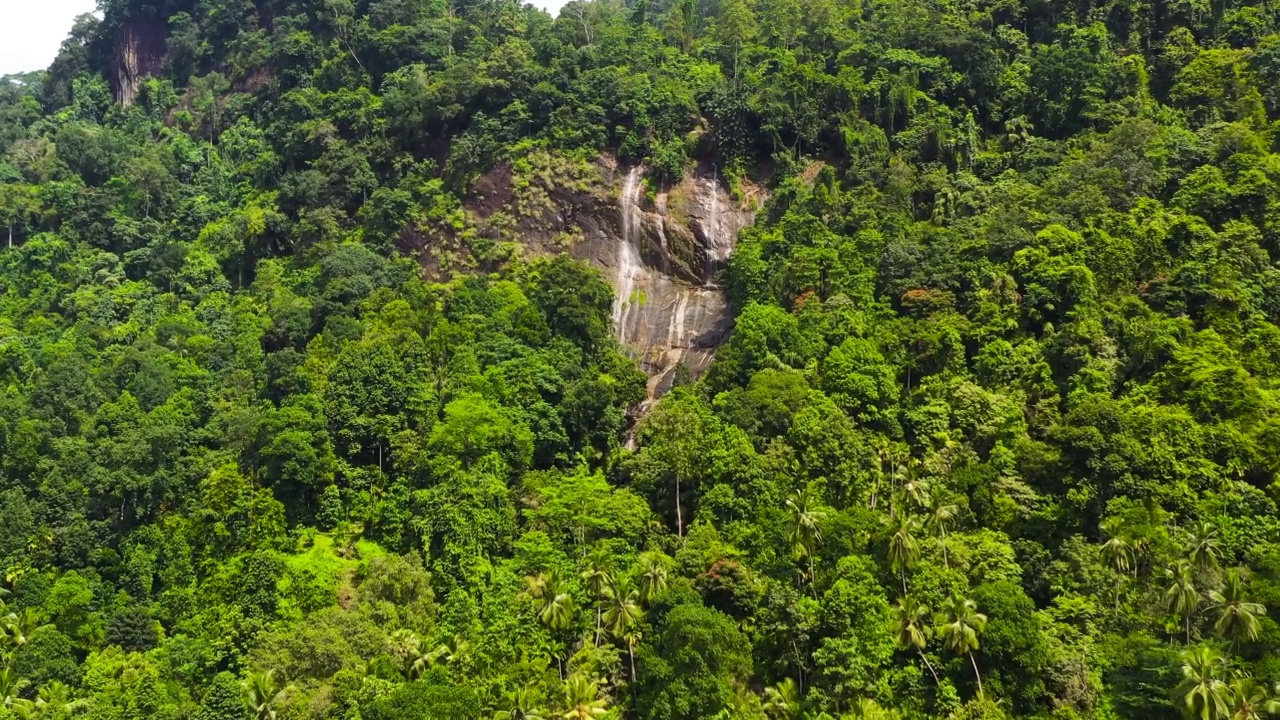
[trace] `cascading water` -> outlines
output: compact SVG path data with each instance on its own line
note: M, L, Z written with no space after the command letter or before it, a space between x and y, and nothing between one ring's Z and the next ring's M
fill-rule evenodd
M627 329L633 309L641 300L637 291L637 279L644 271L636 244L636 232L641 221L639 202L640 182L643 172L639 165L630 170L624 182L620 198L621 224L622 231L617 244L617 268L613 320L620 342L627 343Z
M693 175L658 192L651 207L642 205L644 167L636 166L626 170L618 199L618 233L590 257L612 267L615 293L612 312L617 338L650 376L647 407L670 387L682 365L694 376L706 369L729 328L730 318L723 293L715 283L715 274L728 261L738 230L751 222L751 213L733 208L715 175Z

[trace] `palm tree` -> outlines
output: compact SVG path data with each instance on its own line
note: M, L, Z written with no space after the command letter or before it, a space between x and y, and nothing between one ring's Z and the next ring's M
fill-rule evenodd
M906 596L899 598L894 609L894 630L895 638L899 646L908 650L915 649L935 680L935 684L941 685L935 670L923 651L931 634L931 630L926 623L929 613L927 606L911 597Z
M876 701L871 698L859 698L852 706L852 717L862 720L895 720L899 717L897 713L893 711L887 711L880 707Z
M799 688L795 680L790 677L775 686L765 688L764 710L770 717L780 720L792 720L800 716L802 701Z
M888 551L891 567L900 574L904 595L907 591L906 582L906 573L915 563L919 559L920 553L919 543L915 537L919 524L915 518L895 510L888 515L885 522L891 532Z
M43 686L34 700L20 698L13 701L9 708L18 720L51 720L55 718L61 720L72 716L88 706L88 701L81 699L72 699L70 687L56 680Z
M20 698L13 702L9 709L13 717L19 720L43 720L44 712L37 702L30 699Z
M257 720L275 720L277 713L275 708L291 688L290 686L282 687L276 678L274 670L268 670L264 672L250 673L242 682L245 694L246 702Z
M947 532L958 511L958 506L945 503L932 496L925 505L924 529L929 536L937 539L942 550L944 558L944 565L949 568L949 563L947 543Z
M984 696L981 678L973 653L979 646L978 636L985 628L988 618L977 611L976 605L972 600L956 596L947 607L942 623L936 630L941 637L945 648L957 655L967 654L971 662L978 685L979 698Z
M1267 613L1263 605L1245 600L1245 586L1243 574L1237 569L1228 571L1222 591L1210 591L1209 597L1213 605L1219 612L1219 617L1215 625L1215 632L1221 637L1230 637L1233 651L1241 640L1251 641L1256 640L1260 629L1259 617Z
M32 607L28 607L17 613L10 612L4 619L4 627L7 631L10 639L14 646L20 647L26 644L35 632L50 625L45 623L43 615L39 609Z
M795 493L785 502L791 516L791 526L790 541L797 560L808 559L810 584L816 598L816 576L814 566L814 557L816 545L821 541L821 530L819 525L825 513L818 509L807 488L805 490Z
M28 680L18 677L11 666L7 666L0 670L0 707L10 708L20 699L19 694L31 684Z
M534 600L534 611L538 621L554 633L566 630L571 624L575 609L573 598L563 587L559 574L553 573L540 573L535 576L526 578L526 595ZM563 665L560 657L557 653L556 660L560 674L563 679Z
M611 566L612 558L604 546L596 545L587 555L585 559L586 566L581 575L593 596L596 606L596 619L595 646L599 648L602 622L603 606L609 585L612 580Z
M1100 547L1104 559L1107 563L1118 575L1125 576L1134 565L1134 546L1122 536L1109 534L1110 538Z
M1193 566L1199 571L1204 572L1216 569L1221 553L1221 548L1218 529L1206 520L1198 526L1192 535L1188 552L1188 558Z
M1227 701L1230 690L1222 678L1226 665L1224 658L1210 647L1201 646L1184 651L1182 671L1183 679L1178 688L1178 693L1189 716L1197 720L1213 720L1227 714Z
M608 701L598 697L598 683L580 674L575 674L566 681L563 689L565 701L566 711L560 716L566 720L591 720L605 716L608 712Z
M557 582L552 585L550 590L545 597L541 598L536 610L539 621L551 630L560 631L568 628L572 619L575 607L572 596L567 592L562 590L558 582Z
M636 681L636 674L634 658L634 646L631 641L632 630L644 615L639 603L640 592L627 577L614 580L609 589L609 604L604 614L604 623L611 635L618 639L627 640L632 682Z
M442 643L422 657L428 667L438 664L449 664L459 661L469 652L471 645L462 635L456 635ZM425 667L417 672L415 676L425 671Z
M1184 621L1186 637L1186 643L1190 644L1190 620L1200 602L1201 598L1194 584L1194 569L1192 563L1187 561L1180 561L1177 565L1167 570L1166 575L1170 583L1165 592L1166 603L1170 610L1183 617Z
M73 699L71 687L55 679L40 688L35 702L41 709L43 715L51 715L57 717L64 717L87 707L89 703L84 699Z
M917 463L908 464L902 476L900 488L903 498L912 502L918 507L924 508L930 501L929 483L919 475Z
M401 662L403 667L402 671L408 679L415 679L430 665L420 636L410 629L402 628L392 633L393 653Z
M642 603L648 605L659 594L667 588L667 570L660 553L643 553L639 559L639 582L640 599Z
M547 720L547 714L545 710L538 705L536 695L532 688L522 688L506 695L506 707L494 713L493 720Z
M1226 716L1232 720L1262 720L1264 715L1273 714L1274 710L1270 707L1274 701L1269 700L1266 688L1249 676L1239 676L1229 684L1227 696L1228 707Z
M1102 529L1110 538L1100 547L1103 558L1121 579L1125 578L1130 569L1135 566L1134 547L1130 542L1119 534L1119 523L1115 520L1102 523ZM1115 615L1119 616L1119 600L1123 584L1118 581L1115 587L1114 593Z

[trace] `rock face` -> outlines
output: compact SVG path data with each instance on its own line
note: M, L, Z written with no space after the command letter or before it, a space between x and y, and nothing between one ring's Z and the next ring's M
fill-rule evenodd
M733 250L739 232L754 221L754 213L737 207L712 169L687 175L681 182L647 197L641 166L617 170L615 175L621 179L617 204L617 223L583 223L588 233L573 252L599 265L615 287L614 324L618 337L650 375L649 394L650 402L669 389L680 366L694 376L704 371L732 324L723 292L714 282Z
M615 288L613 319L618 338L649 375L649 402L668 390L682 367L695 377L705 370L731 327L731 316L716 277L730 257L740 231L754 221L755 212L733 199L714 168L703 167L687 174L681 181L650 193L644 180L644 166L621 166L608 155L586 165L545 154L525 161L521 177L510 163L500 165L478 180L464 208L475 235L492 241L495 246L509 242L521 256L569 253L596 266ZM421 232L423 240L405 243L406 252L417 252L427 274L444 280L457 260L449 260L450 234ZM490 268L484 259L473 267ZM464 246L453 238L453 247Z

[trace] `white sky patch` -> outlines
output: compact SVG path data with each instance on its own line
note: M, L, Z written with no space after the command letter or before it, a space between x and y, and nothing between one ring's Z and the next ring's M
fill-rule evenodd
M96 0L0 0L0 75L46 69L57 55L60 45L69 33L77 16L96 11Z
M96 0L0 0L0 75L46 69L56 56L62 42L67 36L77 16L96 11ZM557 14L567 0L531 0L534 5L545 9L553 15Z

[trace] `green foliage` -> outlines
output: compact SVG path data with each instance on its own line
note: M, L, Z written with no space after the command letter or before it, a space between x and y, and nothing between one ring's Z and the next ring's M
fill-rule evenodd
M1280 16L1265 2L984 2L743 0L567 4L556 17L520 4L392 0L111 0L77 22L49 71L0 79L0 508L0 717L105 718L1068 718L1261 717L1274 710L1280 643L1280 403L1280 153ZM614 192L619 163L647 171L642 258L687 282L690 266L714 270L733 323L667 353L616 342L606 246L619 227ZM693 174L725 180L736 207L675 202ZM728 254L727 233L748 208L759 211ZM644 373L683 352L684 363L661 379ZM621 299L666 313L656 292ZM643 328L657 345L672 329Z
M750 644L729 617L716 610L690 604L677 605L668 613L650 654L642 654L641 661L647 668L647 677L638 700L641 711L647 718L687 718L712 717L731 705L733 686L751 674Z

